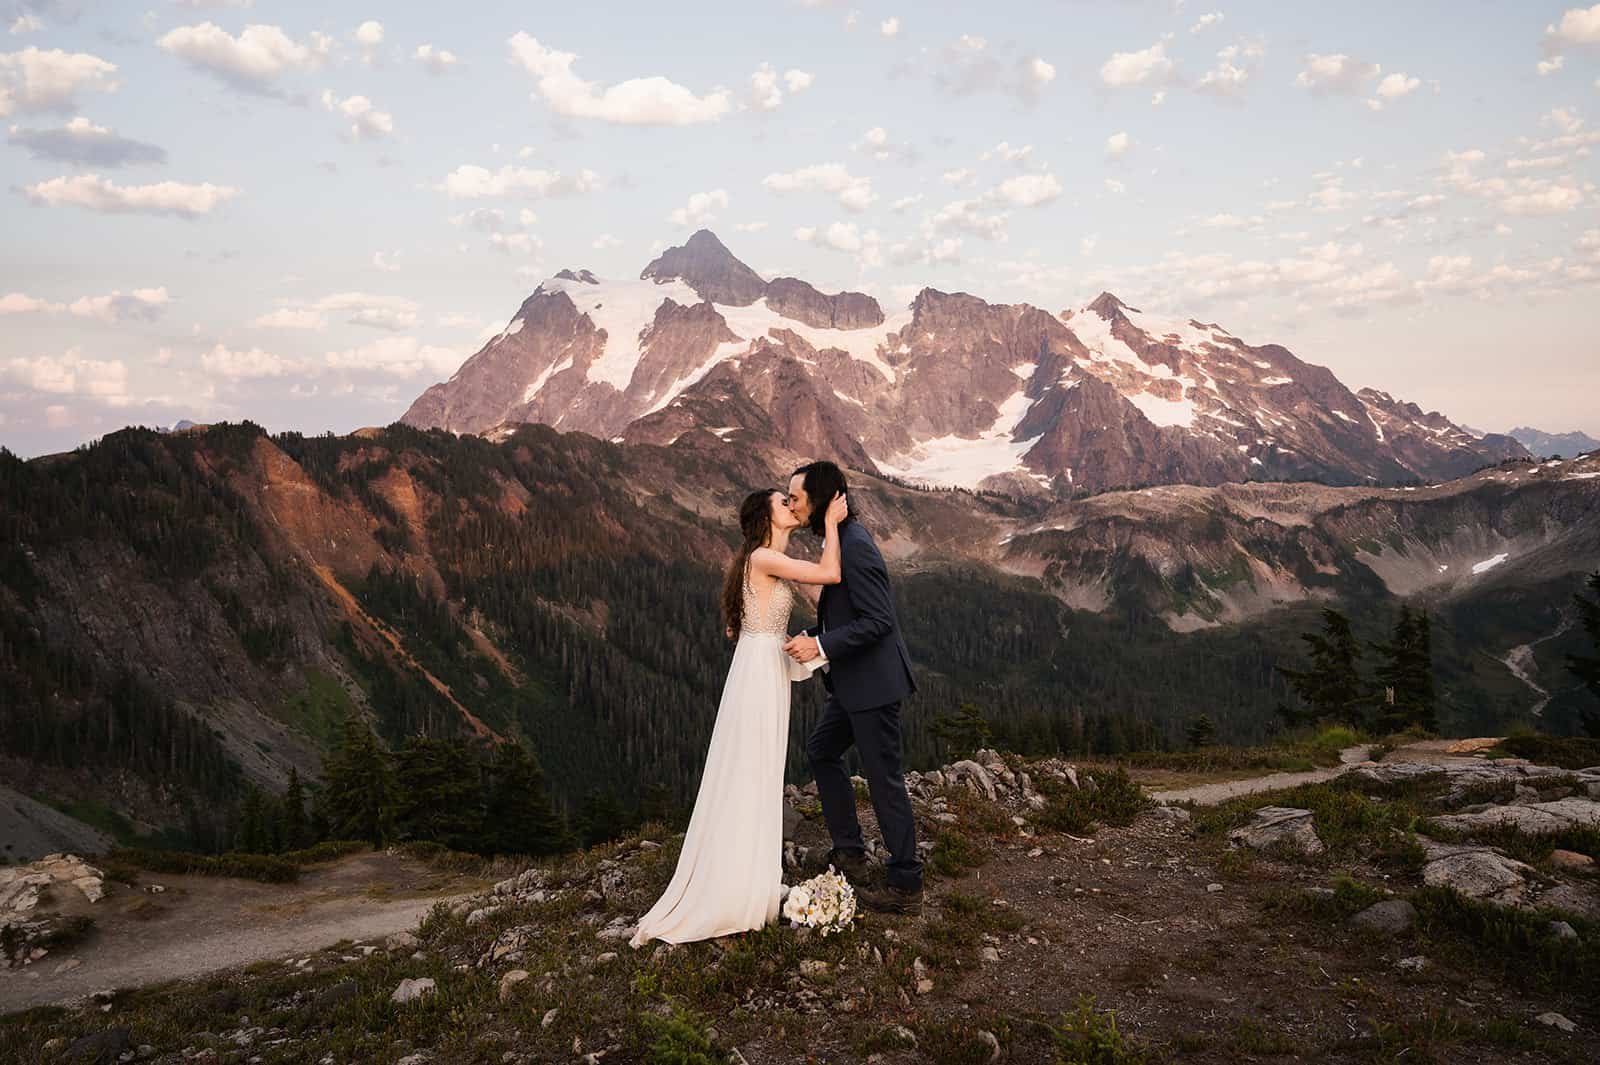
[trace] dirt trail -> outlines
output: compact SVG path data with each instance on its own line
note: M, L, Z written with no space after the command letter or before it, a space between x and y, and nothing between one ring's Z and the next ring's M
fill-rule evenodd
M1234 780L1149 792L1150 798L1160 803L1192 802L1199 805L1214 805L1241 796L1329 780L1369 760L1371 745L1356 745L1340 752L1340 765L1299 772L1280 772ZM1390 762L1421 762L1441 765L1469 763L1481 760L1473 754L1497 743L1499 738L1487 737L1477 739L1420 741L1395 748L1383 758Z
M481 891L481 881L436 872L417 861L381 853L366 853L308 869L294 885L271 885L237 879L141 873L139 888L108 881L106 898L91 905L79 896L60 905L60 911L93 915L96 928L78 945L57 950L30 967L0 974L0 1014L45 1004L66 1004L98 990L139 986L192 977L265 959L305 954L343 940L369 940L414 928L435 902ZM159 894L146 894L142 888L155 883L166 889ZM79 964L62 972L59 967L73 959Z

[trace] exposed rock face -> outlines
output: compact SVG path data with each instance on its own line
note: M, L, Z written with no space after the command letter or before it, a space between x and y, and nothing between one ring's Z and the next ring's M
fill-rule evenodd
M646 266L640 275L641 279L664 281L678 279L686 283L706 301L746 307L766 293L767 284L758 274L736 258L710 230L699 230L682 246L668 249Z
M1085 307L1055 314L1024 304L991 304L972 295L924 289L907 309L886 316L873 297L853 291L827 295L799 278L762 279L706 230L648 264L638 282L600 280L587 271L564 270L536 289L509 326L444 383L430 388L403 417L408 424L479 433L507 423L533 421L609 437L673 444L696 429L741 432L776 463L793 455L842 454L863 468L927 483L1070 494L1149 484L1313 479L1334 484L1382 484L1459 476L1495 461L1529 454L1511 437L1473 435L1440 415L1368 389L1354 394L1325 368L1305 363L1279 345L1250 345L1215 324L1150 315L1106 292ZM773 359L786 364L821 402L799 414L782 406L792 388L761 398ZM763 410L718 409L734 383ZM694 416L658 417L677 406L695 407Z
M1245 845L1258 850L1282 848L1310 856L1322 853L1325 848L1315 831L1311 811L1304 809L1267 806L1256 810L1253 821L1247 825L1231 831L1228 837L1231 843Z
M765 293L767 305L779 314L817 328L840 329L857 329L883 324L884 315L876 300L862 293L842 292L831 296L823 294L808 283L795 278L781 277L768 283Z

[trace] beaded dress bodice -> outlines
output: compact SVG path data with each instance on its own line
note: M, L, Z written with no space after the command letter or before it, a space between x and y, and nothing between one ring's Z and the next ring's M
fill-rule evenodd
M762 610L758 591L747 566L743 581L743 601L744 615L741 628L741 636L787 636L789 619L795 594L794 586L788 581L780 579L774 582L764 611Z

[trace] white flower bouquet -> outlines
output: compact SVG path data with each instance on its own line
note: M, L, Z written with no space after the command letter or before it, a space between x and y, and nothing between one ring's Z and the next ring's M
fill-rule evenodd
M814 928L824 937L849 927L856 913L856 900L854 892L847 880L830 865L828 871L791 887L783 903L782 914L796 928L803 926Z

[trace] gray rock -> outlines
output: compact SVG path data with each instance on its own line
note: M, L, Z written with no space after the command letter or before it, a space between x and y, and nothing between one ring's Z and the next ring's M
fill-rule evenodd
M1429 885L1450 887L1467 897L1508 905L1518 905L1524 901L1529 877L1535 871L1525 864L1486 847L1453 847L1436 845L1427 848L1431 855L1438 854L1423 867L1423 881Z
M802 815L786 802L782 808L783 820L782 838L786 841L793 841L798 827L802 820Z
M407 931L400 931L387 936L384 943L385 949L391 952L409 952L414 951L420 947L420 941L416 935Z
M1574 797L1548 802L1537 801L1519 804L1494 806L1474 813L1461 813L1430 818L1430 823L1441 827L1468 832L1491 828L1510 827L1531 835L1547 835L1578 827L1600 827L1600 802L1591 799Z
M510 999L517 984L529 978L530 974L527 970L515 969L504 974L499 981L498 993L500 1001L504 1002Z
M1585 885L1561 884L1544 892L1537 901L1537 905L1562 910L1592 920L1600 919L1600 894L1593 888Z
M430 978L412 979L408 978L401 981L392 994L391 1001L398 1003L404 1003L414 1001L435 991L436 987L435 981Z
M946 774L953 774L956 780L965 781L971 790L982 793L987 799L992 801L997 797L994 780L985 768L973 760L962 760L947 767Z
M1539 1023L1569 1033L1576 1031L1576 1024L1564 1016L1554 1011L1549 1011L1539 1015L1534 1019Z
M115 1027L78 1038L67 1046L63 1056L66 1061L101 1064L116 1062L121 1054L128 1050L131 1042L131 1033L129 1027Z
M1550 922L1549 928L1551 932L1557 939L1568 940L1577 940L1579 937L1575 929L1566 921L1555 920Z
M1230 843L1247 845L1255 849L1263 849L1280 846L1304 855L1313 856L1323 853L1325 849L1315 832L1311 812L1305 809L1268 806L1256 810L1252 823L1230 831L1228 838Z
M1415 908L1409 901L1402 899L1387 899L1373 904L1354 915L1349 922L1354 927L1368 931L1387 934L1398 934L1409 930L1415 923L1417 916Z
M1396 967L1402 971L1413 973L1420 973L1428 967L1429 963L1425 956L1418 955L1399 959L1396 963Z
M311 1000L308 1006L315 1011L324 1011L359 996L359 986L355 980L346 980L319 991Z

